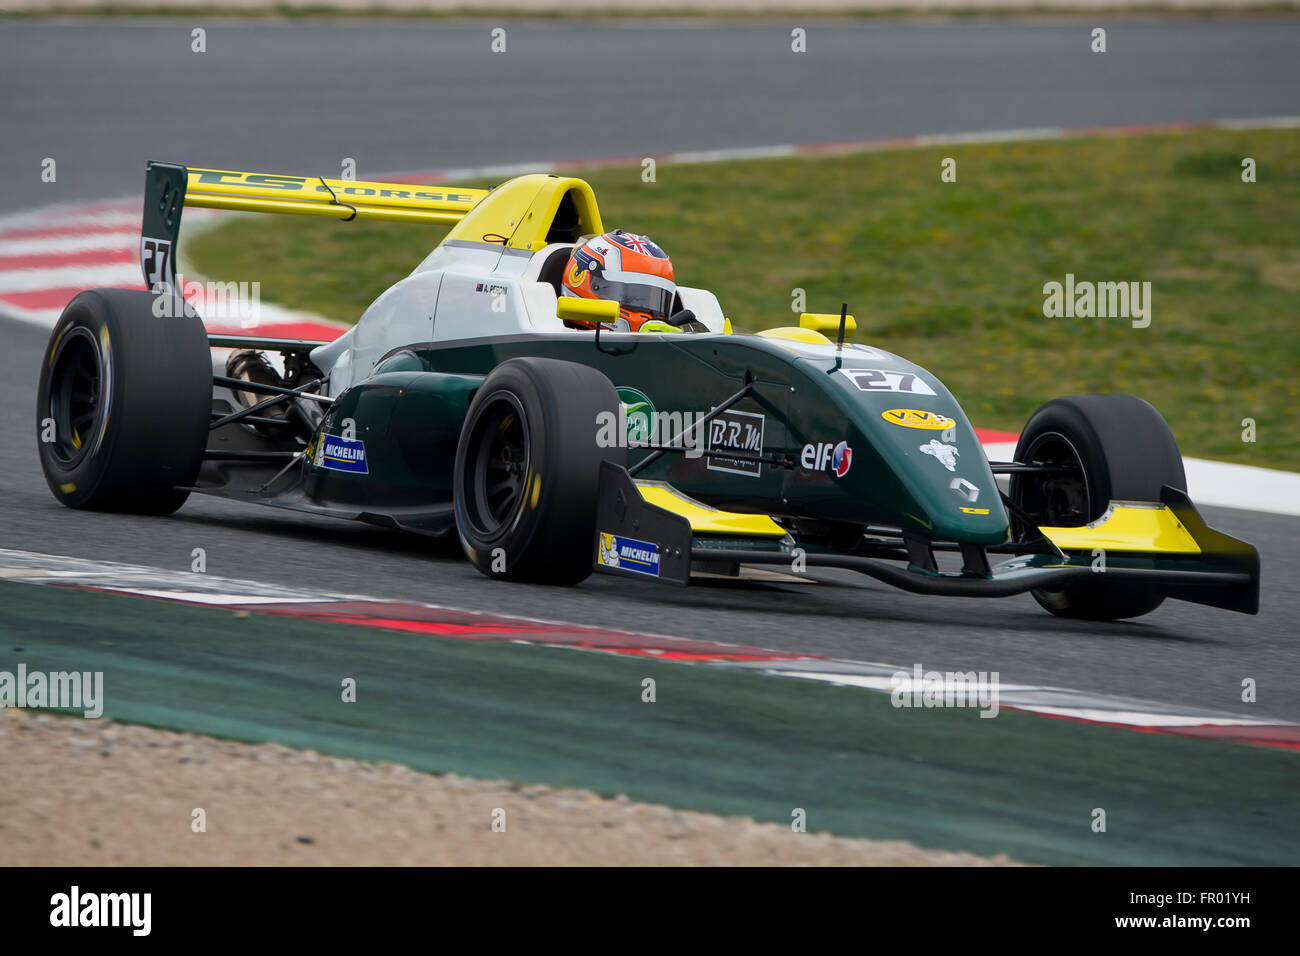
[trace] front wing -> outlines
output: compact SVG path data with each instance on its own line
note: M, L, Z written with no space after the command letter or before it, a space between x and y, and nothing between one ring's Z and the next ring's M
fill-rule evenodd
M991 566L987 573L939 570L909 561L906 565L864 556L799 549L798 560L804 567L833 567L854 570L913 593L974 597L1001 597L1056 587L1101 573L1122 581L1140 581L1172 598L1253 614L1258 612L1259 558L1253 546L1208 527L1184 492L1165 486L1160 502L1114 502L1100 520L1081 528L1040 528L1048 547L1039 553L1018 556ZM604 462L601 472L593 569L601 572L686 585L693 567L731 563L796 566L795 543L787 538L760 548L738 547L724 539L701 539L687 518L648 502L624 468Z

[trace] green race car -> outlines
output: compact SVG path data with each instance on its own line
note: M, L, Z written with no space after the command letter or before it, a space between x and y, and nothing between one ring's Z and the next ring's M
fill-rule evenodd
M1073 618L1116 619L1148 613L1169 597L1249 613L1258 611L1259 560L1254 547L1207 527L1188 498L1181 456L1169 428L1154 407L1132 396L1101 394L1053 399L1029 418L1011 462L990 462L955 397L928 371L879 348L844 341L855 325L850 315L804 315L798 327L736 335L711 292L678 286L668 331L626 334L601 328L619 303L559 297L559 278L579 237L604 232L592 189L579 179L529 174L487 190L277 176L149 164L141 255L148 291L89 290L75 297L56 324L41 372L37 418L42 466L53 494L70 507L166 514L197 492L445 537L454 534L477 569L500 579L572 585L597 572L686 585L694 572L734 575L745 565L852 569L913 592L978 597L1031 592L1048 611ZM449 234L414 271L380 296L349 331L330 343L208 334L200 318L175 296L175 256L184 205L324 216L454 224ZM213 349L236 351L214 372Z

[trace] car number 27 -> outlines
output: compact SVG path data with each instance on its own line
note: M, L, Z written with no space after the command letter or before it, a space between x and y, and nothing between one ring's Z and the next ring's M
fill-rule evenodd
M929 385L914 374L905 372L868 369L842 369L841 371L850 378L861 391L883 391L930 395L936 394Z

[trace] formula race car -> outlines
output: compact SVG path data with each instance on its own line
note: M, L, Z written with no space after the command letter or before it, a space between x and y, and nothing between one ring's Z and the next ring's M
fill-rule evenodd
M168 515L195 492L443 537L454 535L479 571L504 580L573 585L593 572L686 585L693 573L734 574L746 565L848 568L916 593L969 596L1032 594L1049 612L1070 617L1116 620L1150 612L1168 597L1249 613L1258 610L1259 559L1254 547L1207 527L1189 500L1179 447L1159 412L1137 397L1103 393L1052 399L1028 419L1011 462L989 462L959 403L933 374L881 348L844 341L856 326L848 312L802 315L799 326L737 335L711 292L678 286L666 331L612 332L620 303L556 295L575 242L604 231L592 188L577 178L525 174L490 190L254 174L149 163L141 247L146 290L98 289L76 295L56 324L40 372L37 423L41 464L55 498L74 508ZM448 235L413 272L383 293L348 331L330 343L211 333L176 291L176 253L183 206L453 225ZM212 349L233 351L215 365Z

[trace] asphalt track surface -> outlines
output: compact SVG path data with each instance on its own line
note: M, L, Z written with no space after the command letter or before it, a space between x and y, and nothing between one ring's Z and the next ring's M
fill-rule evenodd
M1298 113L1300 20L1115 21L1106 56L1088 54L1086 22L810 23L810 54L792 55L785 25L509 25L507 55L491 56L483 23L210 24L207 54L189 52L189 18L154 24L12 22L0 24L0 127L5 134L0 204L6 211L60 201L137 194L147 157L274 172L337 171L338 157L355 156L362 176L381 171L987 129L1185 121ZM916 597L849 574L819 573L814 584L709 584L682 590L597 577L571 590L494 583L426 541L361 526L195 497L171 519L75 513L58 506L44 485L36 455L34 392L45 331L0 319L0 544L6 547L188 570L192 548L203 547L211 574L547 618L939 669L999 671L1004 682L1051 684L1300 721L1298 519L1206 508L1209 523L1259 546L1264 566L1263 611L1254 618L1172 602L1137 623L1079 624L1052 619L1027 596L997 601ZM59 159L57 184L40 184L38 166L45 155ZM1244 678L1258 682L1259 703L1239 701Z
M807 21L808 53L791 53L791 22L506 23L506 53L489 52L491 22L210 22L187 16L141 24L98 20L0 22L0 129L0 212L63 200L139 194L146 159L267 172L338 175L343 157L356 159L359 178L391 171L725 148L1032 127L1160 123L1295 114L1300 83L1300 19L1106 19L1108 53L1089 52L1094 19L925 22ZM40 163L47 156L58 161L58 183L40 183ZM208 52L191 53L190 31L202 24Z
M564 590L487 580L461 557L424 539L341 521L299 515L196 495L172 518L150 518L75 512L58 505L45 485L36 454L34 385L47 334L34 327L6 324L0 359L0 478L4 491L0 512L3 547L189 570L193 548L203 548L211 574L694 638L721 640L927 669L998 671L1005 683L1039 683L1300 720L1300 701L1293 690L1300 666L1295 630L1300 562L1295 545L1300 520L1234 511L1205 510L1210 524L1249 540L1261 549L1265 576L1263 611L1255 618L1173 602L1137 622L1092 625L1061 621L1041 611L1028 595L1003 600L926 598L907 594L849 573L817 573L818 583L769 584L727 581L680 588L595 575L581 586ZM1249 676L1258 682L1260 703L1244 706L1240 700L1241 681Z

